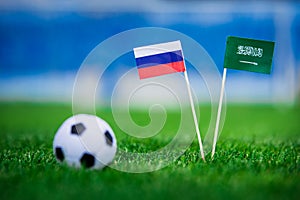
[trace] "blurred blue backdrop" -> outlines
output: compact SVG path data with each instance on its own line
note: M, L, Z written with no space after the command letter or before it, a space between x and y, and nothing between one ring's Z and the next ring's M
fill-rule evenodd
M245 2L235 1L198 1L160 0L147 1L131 0L122 2L117 0L103 1L84 1L80 0L68 1L36 1L32 0L22 1L9 1L5 0L0 3L0 97L2 101L8 100L51 101L71 101L73 83L76 73L84 59L92 49L102 41L113 35L126 30L141 27L160 27L169 28L183 33L191 37L200 43L210 55L222 74L226 37L230 35L260 39L271 40L276 42L273 64L273 74L269 76L231 70L228 74L227 90L228 100L242 102L281 102L294 103L299 95L300 63L300 3L296 1L249 1ZM113 68L111 73L119 69Z

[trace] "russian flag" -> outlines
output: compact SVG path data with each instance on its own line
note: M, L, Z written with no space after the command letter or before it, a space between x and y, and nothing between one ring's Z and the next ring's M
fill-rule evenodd
M162 75L179 72L184 72L185 70L184 60L180 40L176 41L157 44L140 47L134 48L134 53L140 79L143 79Z

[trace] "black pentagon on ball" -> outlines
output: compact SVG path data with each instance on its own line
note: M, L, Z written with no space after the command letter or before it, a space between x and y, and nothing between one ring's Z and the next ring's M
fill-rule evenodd
M58 160L62 162L64 161L64 153L61 147L56 147L55 150L55 155Z
M71 130L71 134L81 135L85 130L86 129L84 125L81 123L77 123L79 124L72 125Z
M95 162L95 157L92 155L88 153L84 153L80 160L80 162L83 167L90 168L94 166Z
M112 146L113 140L113 138L109 131L106 131L105 134L106 143L110 146Z

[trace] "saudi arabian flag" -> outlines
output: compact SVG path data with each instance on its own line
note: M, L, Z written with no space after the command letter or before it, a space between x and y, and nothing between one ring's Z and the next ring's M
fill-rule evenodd
M269 74L271 73L272 60L273 56L274 48L274 42L270 41L259 40L244 38L229 36L227 39L226 50L224 62L224 68L228 68L232 69L243 70L254 72Z

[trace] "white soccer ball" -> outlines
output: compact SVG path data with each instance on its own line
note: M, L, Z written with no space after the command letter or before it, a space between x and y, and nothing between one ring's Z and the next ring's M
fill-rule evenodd
M53 143L53 150L57 160L60 162L66 162L70 166L76 167L78 168L82 166L93 169L101 169L111 163L116 153L117 146L117 142L113 131L109 125L103 120L96 116L92 115L82 114L78 114L67 119L60 127L56 133Z

